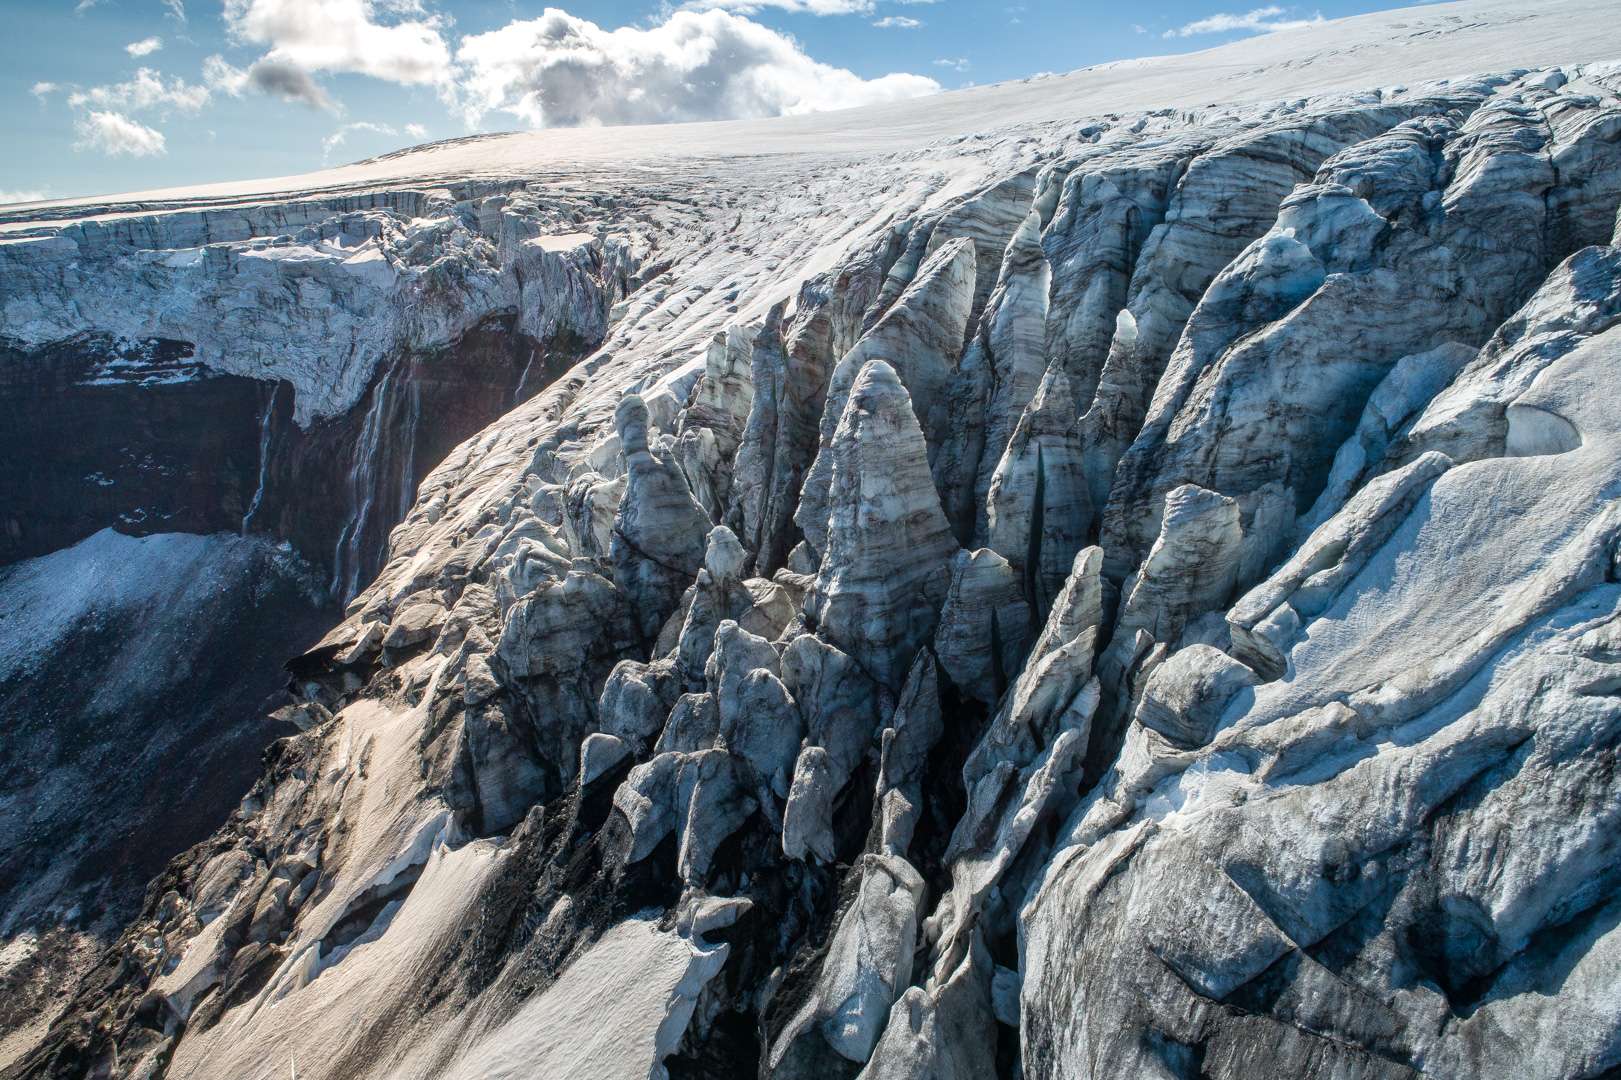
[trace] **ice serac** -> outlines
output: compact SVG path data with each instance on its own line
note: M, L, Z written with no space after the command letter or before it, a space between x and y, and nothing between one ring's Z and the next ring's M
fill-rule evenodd
M212 208L177 207L173 213L68 222L46 235L12 238L0 247L0 261L12 282L3 304L7 339L29 348L94 330L128 341L158 338L192 343L198 361L215 371L293 384L296 416L301 427L343 413L359 399L388 355L402 347L447 346L491 316L517 310L521 331L544 342L566 332L586 341L602 337L616 296L601 286L632 271L641 242L631 235L604 238L576 229L568 246L544 242L550 222L590 206L519 191L489 192L491 199L458 198L441 188L368 192L335 200L319 197Z
M1486 345L1449 384L1411 410L1406 422L1393 431L1383 462L1364 466L1371 471L1403 464L1433 449L1461 462L1507 454L1512 400L1551 362L1587 338L1621 321L1621 247L1595 246L1576 252L1555 269L1525 305L1500 327Z
M842 918L828 948L814 995L774 1049L767 1063L774 1075L811 1078L823 1074L828 1053L858 1064L866 1062L877 1043L890 1007L902 988L911 982L912 954L916 944L923 888L921 876L902 858L871 854L862 857L856 897Z
M0 703L0 925L0 1075L7 1080L400 1080L515 1076L871 1080L1248 1080L1255 1077L1602 1077L1621 1071L1617 750L1621 750L1621 422L1611 404L1621 367L1621 38L1606 0L1468 0L1269 33L1223 47L823 117L460 139L297 180L17 209L0 216L0 458Z
M759 329L753 339L746 328L734 322L712 341L705 355L705 366L693 390L691 403L681 413L673 452L695 496L712 519L719 519L728 501L731 477L723 463L732 460L738 451L753 394L752 385L753 354L761 347L774 347L777 328L770 324Z
M1158 387L1175 351L1191 340L1190 318L1224 268L1277 220L1280 202L1328 156L1347 145L1372 137L1418 110L1383 102L1292 114L1287 109L1269 125L1222 134L1212 142L1182 150L1190 157L1159 222L1138 253L1126 304L1116 322L1092 400L1082 420L1087 474L1092 485L1092 504L1101 513L1109 503L1102 528L1107 536L1126 496L1141 490L1135 478L1119 498L1113 495L1117 465L1137 438L1159 396ZM1111 577L1124 577L1128 556L1118 543L1107 544ZM1450 95L1430 102L1430 111L1444 111L1455 104ZM1131 463L1126 461L1121 476L1130 475ZM1148 543L1133 552L1140 558Z
M831 451L854 386L872 361L882 362L908 399L908 408L923 436L926 466L948 436L950 415L948 396L956 371L970 309L975 271L974 244L964 237L943 245L930 256L901 297L837 364L832 373L821 418L819 450L804 483L794 519L813 549L821 553L826 547L835 457Z
M982 947L934 991L915 986L908 989L889 1012L889 1021L865 1069L859 1075L865 1080L967 1080L996 1073L996 1024L986 980L977 975L989 965Z
M1136 492L1114 502L1104 534L1123 550L1145 551L1158 496L1187 481L1239 498L1248 535L1243 578L1250 582L1276 558L1287 535L1278 527L1308 509L1321 492L1333 450L1351 429L1373 389L1400 358L1454 341L1481 345L1568 251L1549 249L1550 240L1583 243L1609 239L1603 235L1577 236L1551 219L1547 194L1562 187L1551 161L1563 153L1617 154L1613 127L1552 123L1549 93L1533 81L1483 101L1462 119L1431 117L1410 120L1328 158L1311 181L1284 200L1275 226L1218 276L1198 306L1156 393L1155 403L1115 482ZM1613 208L1617 192L1599 182L1565 192L1562 219L1584 220L1587 200ZM1399 304L1410 314L1395 323L1381 315Z
M821 564L804 602L806 613L830 640L859 661L877 682L898 687L918 646L932 634L949 584L949 562L956 548L928 472L926 445L908 394L895 370L881 358L867 361L851 386L836 430L825 454L829 461L828 504Z
M627 592L645 636L653 638L674 609L683 591L702 565L709 520L676 463L650 446L648 410L640 397L627 394L618 407L615 418L628 480L614 524L609 550L618 586Z
M958 550L953 563L951 579L933 646L944 670L965 695L994 704L1021 663L1029 635L1031 616L1017 575L1009 564L994 551L982 549L971 552Z
M754 396L733 472L733 496L727 519L756 555L758 571L768 574L784 565L793 539L794 520L802 485L818 450L821 419L833 365L854 345L861 332L861 317L878 296L883 274L882 252L872 252L802 285L796 312L788 327L780 328L781 310L774 308L753 353L751 372ZM775 326L781 341L770 333Z
M947 511L960 532L974 537L983 532L984 501L992 467L1007 443L1014 424L1035 392L1045 366L1043 336L1051 274L1040 244L1041 214L1032 208L1009 240L992 292L960 364L961 374L952 392L952 425L935 463L936 484L944 493Z
M1581 447L1551 455L1495 458L1403 477L1352 501L1314 534L1303 554L1234 609L1235 625L1270 625L1268 654L1286 664L1287 677L1239 691L1210 743L1189 753L1148 727L1132 730L1116 774L1092 797L1025 913L1029 947L1024 996L1035 1058L1057 1073L1079 1059L1129 1071L1158 1068L1187 1045L1203 1045L1208 1063L1286 1073L1337 1061L1350 1068L1525 1076L1581 1075L1608 1060L1608 1022L1569 1029L1550 1011L1555 1000L1589 1020L1608 1013L1608 992L1586 974L1609 962L1605 887L1614 865L1592 845L1594 818L1565 815L1568 800L1602 799L1611 781L1591 767L1616 737L1604 640L1615 620L1613 505L1597 494L1615 475L1601 448L1614 424L1579 389L1596 369L1612 369L1621 339L1610 329L1555 360L1516 399L1561 416L1584 435ZM1084 1007L1092 999L1147 1005L1141 1019ZM1059 1012L1039 987L1065 986L1082 999ZM1463 851L1488 837L1492 869ZM1144 888L1162 873L1178 874L1186 888ZM1165 1031L1170 1044L1135 1037L1139 1025ZM1190 935L1190 919L1220 932Z
M1077 414L1092 400L1125 307L1140 255L1167 215L1171 197L1200 144L1168 131L1156 139L1116 139L1095 146L1065 173L1051 223L1043 230L1041 241L1053 278L1048 304L1045 350L1049 363L1069 381Z
M1091 547L1076 556L1072 574L1057 598L1017 680L1004 697L961 769L967 802L942 856L950 871L950 883L930 918L930 936L934 944L934 979L943 982L970 953L979 935L1002 937L1014 930L1016 885L1042 865L1047 852L1039 839L1032 851L1026 851L1031 836L1060 822L1077 796L1079 775L1100 693L1093 671L1101 611L1101 552Z
M1067 577L1074 555L1087 541L1093 518L1081 440L1067 377L1057 365L1049 368L1024 411L992 473L985 499L987 545L1017 567L1022 575L1024 595L1043 612Z

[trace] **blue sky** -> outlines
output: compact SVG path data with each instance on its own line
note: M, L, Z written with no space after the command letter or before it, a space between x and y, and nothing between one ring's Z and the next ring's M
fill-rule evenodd
M1399 6L1378 0L1332 0L1306 5L1234 5L1215 0L1131 4L1068 0L706 0L680 4L627 0L574 0L552 7L513 0L7 0L10 34L0 41L0 89L6 153L0 156L0 201L122 191L186 183L297 173L472 131L593 123L612 124L810 111L1071 69L1107 60L1204 48L1298 22Z

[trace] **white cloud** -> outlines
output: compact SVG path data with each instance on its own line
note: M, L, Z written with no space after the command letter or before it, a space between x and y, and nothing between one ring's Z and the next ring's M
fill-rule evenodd
M323 158L329 156L333 150L344 144L350 134L362 132L393 136L399 133L392 125L363 121L356 121L343 125L322 141Z
M213 90L225 93L233 97L240 96L248 86L248 77L247 72L231 64L220 55L215 54L205 58L203 65L203 76L205 84Z
M876 6L874 0L691 0L684 7L696 10L723 10L742 13L755 13L765 8L773 8L794 13L805 13L820 16L858 14L871 14ZM920 0L920 2L932 2L932 0Z
M300 102L316 108L335 109L335 105L324 91L303 68L267 58L256 62L246 71L247 84L262 93L292 101Z
M187 83L183 78L164 79L161 73L144 67L137 70L134 76L126 82L95 87L70 94L67 100L72 107L95 107L103 109L142 110L160 108L194 112L202 108L209 100L210 92L207 86Z
M250 89L272 96L336 112L342 111L306 71L296 66L262 58L245 70L236 67L217 54L204 60L204 81L210 88L237 98Z
M160 156L166 153L166 141L162 133L116 112L106 111L91 111L76 120L75 126L79 136L76 148L98 150L110 156Z
M421 0L224 0L226 27L234 44L261 46L257 60L241 68L217 54L206 57L198 84L143 66L125 81L86 88L40 81L31 90L42 101L59 92L74 110L78 147L114 155L149 156L166 153L166 138L143 114L197 113L216 96L240 97L252 91L342 113L316 79L317 72L353 73L402 84L431 86L474 127L491 113L503 113L535 127L650 123L791 115L915 97L942 89L934 78L901 72L870 79L811 58L793 38L727 10L766 7L819 14L873 13L878 27L911 29L922 23L906 15L875 16L876 0L698 0L679 10L666 7L660 23L609 30L555 7L490 32L464 37L452 55L449 18L431 12ZM322 142L328 155L362 132L426 141L429 130L419 122L399 126L360 121L342 125ZM131 56L148 56L164 46L155 35L125 46ZM184 0L161 0L175 19L185 20ZM969 62L959 59L936 62L963 72ZM935 0L891 0L903 4L927 4Z
M753 14L768 8L789 12L823 16L846 15L870 15L876 10L876 0L688 0L681 7L693 10L725 10L738 13ZM935 3L939 0L894 0L901 5L923 5Z
M946 68L960 72L966 72L971 66L970 61L963 57L946 57L933 60L935 66Z
M161 132L128 116L130 112L155 111L166 113L171 111L196 112L209 102L212 92L210 86L187 83L182 77L166 78L155 70L142 67L126 82L75 90L66 96L68 105L79 112L73 123L78 136L75 148L97 150L112 156L157 156L166 153L166 139Z
M725 11L675 11L662 25L607 30L557 9L547 9L540 17L462 39L457 55L461 76L455 96L469 123L476 126L487 112L506 112L535 127L669 122L797 114L914 97L940 90L936 80L913 74L892 74L869 80L810 58L791 37Z
M43 200L47 195L43 190L20 190L14 191L0 190L0 204L8 204L34 202Z
M1187 23L1177 28L1165 31L1162 36L1168 38L1240 31L1263 33L1295 29L1320 24L1326 21L1319 12L1308 18L1282 18L1288 9L1273 5L1254 9L1244 13L1219 13Z
M260 61L307 72L357 73L400 84L442 84L448 81L451 69L450 50L443 35L446 19L426 13L417 1L402 0L224 0L227 29L236 41L270 47Z

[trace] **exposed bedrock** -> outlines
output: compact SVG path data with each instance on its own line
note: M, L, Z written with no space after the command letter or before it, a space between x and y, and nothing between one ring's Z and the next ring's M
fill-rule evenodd
M211 835L259 775L262 752L275 740L298 731L290 713L267 719L266 712L285 705L283 661L318 638L335 616L318 571L261 538L164 533L135 538L105 529L61 551L0 569L0 764L0 934L18 945L5 967L0 1022L8 1036L38 1035L69 1000L63 992L139 910L145 887L176 855Z
M301 424L290 377L266 414L242 372L140 391L222 395L208 511L301 542L297 490L341 508L322 582L351 597L342 621L290 664L289 734L222 828L168 865L115 945L78 954L86 973L57 1015L8 1052L5 1076L409 1078L518 1075L953 1080L977 1078L1587 1077L1621 1070L1617 937L1621 425L1611 404L1621 365L1621 80L1599 64L1268 102L1025 125L888 156L674 163L637 180L580 169L581 196L538 182L388 227L463 254L430 276L389 240L391 297L433 277L464 304L552 272L551 289L591 288L590 318L545 322L539 293L374 369L333 418ZM329 424L346 424L371 471L314 472ZM268 459L222 418L270 416ZM252 463L284 462L253 505ZM1404 22L1403 49L1433 47Z
M61 638L32 639L33 609L55 610L42 585L3 626L11 649L49 653L39 667L0 679L16 799L35 804L28 828L11 831L0 879L0 911L10 933L40 934L46 945L10 973L19 1026L53 1012L32 995L74 977L97 940L109 940L137 909L146 882L169 860L210 833L259 774L261 754L271 741L325 717L324 708L285 713L286 660L317 641L337 610L384 563L389 533L413 503L418 483L454 446L568 365L499 321L475 330L441 353L395 358L350 413L301 428L293 421L292 387L203 370L178 342L123 347L99 337L6 357L5 413L0 449L15 466L0 481L7 555L13 584L56 573L85 575L73 588L105 592L107 599L70 614ZM122 603L123 577L152 574L154 594ZM434 627L393 628L388 646L416 645ZM113 531L145 539L125 566ZM173 574L195 575L195 593L170 582ZM114 776L90 797L85 786L92 775ZM120 823L109 836L94 822L101 814ZM22 760L52 763L48 778ZM211 545L196 555L185 546L195 541Z
M149 341L123 349L107 337L89 336L33 351L7 350L0 354L0 395L6 423L0 427L0 452L18 467L5 469L0 485L0 564L42 555L71 545L104 528L117 527L129 533L238 530L258 477L259 423L266 399L263 384L238 376L212 376L191 361L191 349L182 342Z
M61 273L121 281L73 308L74 336L33 347L66 317L29 253L61 255L62 240L10 240L0 381L0 450L13 465L0 480L0 564L15 604L5 617L3 690L13 807L32 806L9 831L0 880L0 923L21 951L6 967L4 1005L20 1047L41 1034L97 948L128 921L153 873L219 825L262 769L261 754L272 741L330 718L323 704L286 698L287 659L317 642L341 606L383 566L390 532L415 501L419 482L460 442L564 373L586 349L575 328L601 335L609 292L595 323L488 309L512 301L493 294L438 330L395 334L379 349L379 296L346 288L345 273L371 280L425 254L420 238L390 234L390 224L416 204L389 200L368 210L316 202L287 212L316 221L298 236L264 236L276 209L71 229L79 260ZM300 362L347 350L356 399L311 398L332 390ZM439 632L428 604L370 645L410 650ZM242 291L293 289L298 305L267 305L256 323ZM543 273L513 295L535 305L549 253L513 256ZM250 363L274 320L289 322L276 355ZM511 822L500 792L485 792L490 819ZM499 263L498 251L474 244L459 255ZM461 303L447 292L428 302L415 283L413 304ZM321 299L343 293L343 311L320 313ZM480 226L458 219L448 230L471 236Z
M30 353L11 350L0 356L6 424L0 448L19 467L0 478L0 562L30 557L68 546L105 527L129 534L230 531L263 534L291 542L309 563L325 569L334 597L346 602L383 564L389 532L414 502L418 483L456 445L567 369L583 349L571 340L546 345L514 334L510 317L475 329L444 350L391 357L350 412L302 427L295 423L293 387L213 371L197 363L189 343L155 340L125 346L97 334Z

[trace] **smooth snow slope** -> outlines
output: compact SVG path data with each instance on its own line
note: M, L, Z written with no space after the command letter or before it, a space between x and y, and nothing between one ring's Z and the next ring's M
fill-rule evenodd
M20 205L0 219L0 229L14 230L37 218L60 218L65 207L90 212L138 203L207 201L357 187L442 177L474 179L563 171L574 165L680 157L732 157L792 153L851 154L909 150L966 133L1121 112L1236 105L1295 96L1400 85L1489 71L1614 59L1621 51L1621 20L1614 0L1461 0L1455 3L1398 9L1267 35L1190 54L1120 61L1070 72L852 110L759 120L602 128L556 129L449 141L310 174Z

